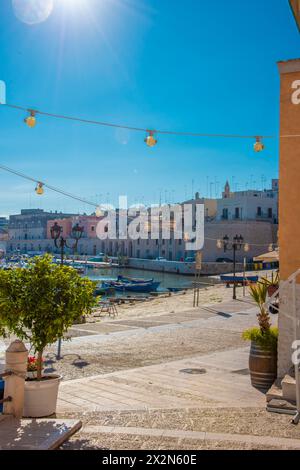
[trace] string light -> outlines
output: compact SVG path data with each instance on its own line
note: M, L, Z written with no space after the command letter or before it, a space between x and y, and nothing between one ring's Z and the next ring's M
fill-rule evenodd
M35 190L36 194L38 195L42 195L44 194L43 183L39 182L38 182L36 187Z
M97 125L134 131L139 132L145 132L148 134L145 140L146 144L150 147L157 145L157 140L153 135L163 134L167 135L197 137L218 138L241 139L257 139L254 145L256 153L264 150L264 145L262 144L261 139L268 139L276 137L271 135L267 136L260 136L233 134L209 134L196 132L161 130L150 130L146 128L130 126L99 121L71 116L57 114L46 112L39 110L28 109L24 107L7 103L0 103L0 105L5 106L9 108L27 112L31 115L25 119L25 121L29 127L34 127L36 123L35 115L39 114L44 116L78 122L79 123ZM300 137L300 135L284 135L280 137Z
M145 143L150 147L154 147L157 143L157 139L155 139L154 135L154 131L150 131L152 130L148 131L149 133L149 134L145 139Z
M265 147L263 143L261 141L261 137L257 136L256 139L256 141L254 145L254 151L258 153L259 152L263 151Z
M251 251L250 250L250 245L247 243L245 243L244 247L244 251L247 252Z
M98 206L95 211L95 215L98 217L101 217L103 214L101 209L100 206Z
M35 127L36 123L36 117L35 119L36 112L33 110L29 110L27 111L31 114L29 116L24 119L24 121L27 125L30 129L31 128Z
M217 241L217 248L220 249L223 247L222 241L219 239Z
M268 251L271 252L273 251L273 244L270 244L268 248Z

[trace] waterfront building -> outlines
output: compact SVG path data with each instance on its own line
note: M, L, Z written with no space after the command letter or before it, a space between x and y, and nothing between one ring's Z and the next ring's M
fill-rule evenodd
M8 222L9 222L8 218L2 216L1 218L0 216L0 229L7 230L8 228Z
M272 188L265 190L250 190L231 192L229 184L227 180L224 190L222 194L222 198L217 201L217 220L236 220L240 221L244 220L267 221L274 223L278 223L278 180L273 179L272 182Z
M2 253L6 253L7 249L8 238L8 231L2 228L0 228L0 258Z
M169 223L170 237L164 238L161 230L159 239L152 239L149 225L147 239L142 238L134 240L128 239L122 239L118 237L118 209L116 220L117 239L107 238L103 240L97 238L97 225L108 213L99 218L94 215L82 215L50 213L38 209L32 210L22 210L21 214L11 216L9 222L9 251L19 250L23 252L36 252L45 251L56 252L50 232L52 226L56 221L62 228L62 236L70 239L73 226L77 223L84 228L83 235L78 244L77 253L81 255L91 256L100 253L115 257L120 256L124 257L151 260L158 258L163 258L169 261L183 261L195 258L195 251L187 251L187 242L183 232L177 235L172 213L172 204L159 208L162 212L167 208L171 210L171 215ZM250 249L246 256L248 261L262 252L268 250L269 246L277 244L278 192L278 180L273 180L271 189L263 191L252 190L232 192L227 181L221 199L202 198L197 192L194 198L180 203L181 207L188 204L192 205L192 224L194 231L196 227L196 204L204 204L205 224L204 228L205 242L203 250L203 262L215 262L220 258L231 258L217 248L216 239L222 239L226 234L230 237L241 234L249 245ZM137 208L135 217L128 217L128 224L141 214ZM239 261L243 260L245 253L240 252L236 255ZM150 208L147 208L148 213L150 216Z
M51 251L51 245L47 237L47 224L48 220L54 220L59 217L63 218L71 216L75 214L66 214L54 212L46 212L41 209L22 209L20 214L12 215L9 218L8 233L9 237L8 250L10 252L19 251L23 253L39 251L37 252L47 251Z

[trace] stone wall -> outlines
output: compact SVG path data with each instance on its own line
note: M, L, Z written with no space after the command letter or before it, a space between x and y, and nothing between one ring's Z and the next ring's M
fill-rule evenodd
M172 273L190 275L195 275L195 263L190 263L171 261L161 261L130 258L128 261L128 266L132 268L140 269L145 270ZM216 275L221 274L232 273L233 269L233 263L202 263L201 275ZM237 271L243 271L243 265L238 263L237 266Z

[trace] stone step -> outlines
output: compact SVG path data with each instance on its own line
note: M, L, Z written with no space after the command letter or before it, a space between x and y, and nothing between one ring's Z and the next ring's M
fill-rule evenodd
M283 398L283 396L281 384L281 380L279 379L280 380L277 379L266 394L266 399L267 403L271 402L273 400L282 400Z
M272 399L267 404L267 408L266 406L267 411L276 413L294 415L296 414L296 406L286 400Z
M283 379L281 382L282 392L282 398L285 400L296 403L296 383L295 378L294 378L287 374Z

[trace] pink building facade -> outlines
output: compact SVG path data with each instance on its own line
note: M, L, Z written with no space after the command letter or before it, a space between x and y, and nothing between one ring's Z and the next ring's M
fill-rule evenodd
M67 218L57 219L51 220L47 222L47 238L51 240L51 228L55 222L62 227L62 236L67 238L71 236L72 229L77 223L84 228L83 238L97 238L96 231L97 224L100 219L95 216L90 216L78 215L80 216L75 216Z

